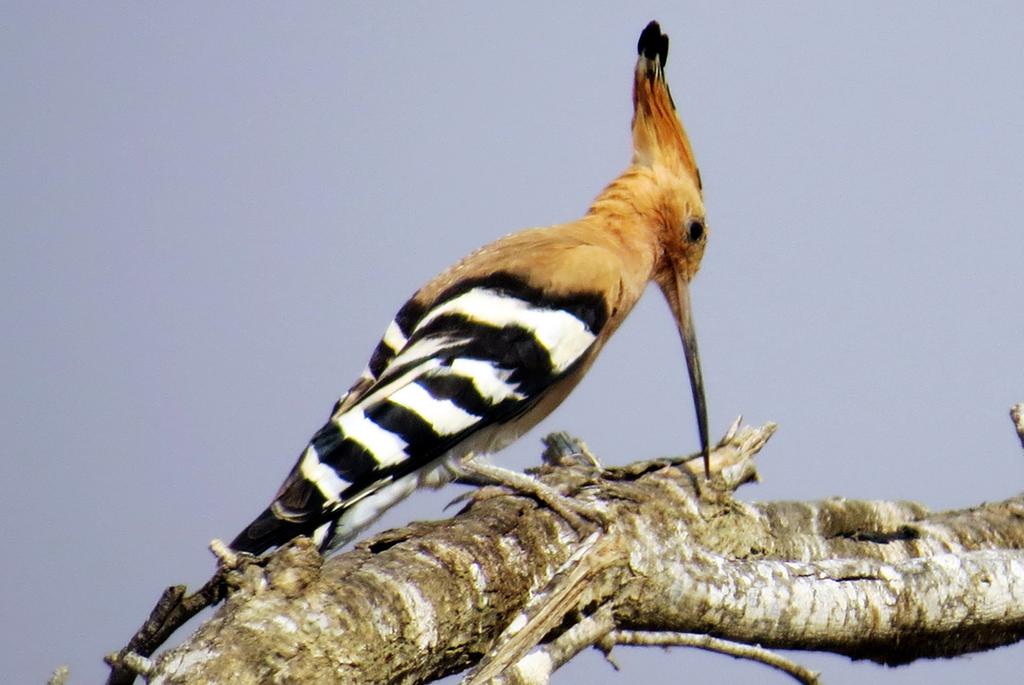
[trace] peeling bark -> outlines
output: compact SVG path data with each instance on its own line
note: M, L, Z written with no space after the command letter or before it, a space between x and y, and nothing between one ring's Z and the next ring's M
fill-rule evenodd
M1024 632L1024 497L937 514L916 503L832 499L811 503L742 503L731 497L736 487L754 478L753 457L775 428L731 430L713 453L714 480L705 482L700 465L683 460L657 460L604 470L589 460L564 456L538 470L539 479L569 495L606 524L579 529L531 499L492 486L478 491L464 510L450 520L416 524L369 539L349 552L324 561L307 541L299 540L276 553L265 567L248 565L231 579L236 588L219 611L182 645L153 660L150 683L420 683L470 668L469 682L545 683L556 668L590 645L609 650L616 643L675 644L664 633L687 634L717 650L730 643L828 651L894 665L926 657L953 656L1016 642ZM815 682L811 672L772 663L804 682Z

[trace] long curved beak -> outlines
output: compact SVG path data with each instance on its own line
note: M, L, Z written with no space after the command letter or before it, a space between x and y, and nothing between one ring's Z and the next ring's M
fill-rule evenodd
M680 337L683 343L695 409L706 476L710 478L710 450L706 400L695 331L691 311L688 282L676 273L671 284L664 284L662 288L676 321Z

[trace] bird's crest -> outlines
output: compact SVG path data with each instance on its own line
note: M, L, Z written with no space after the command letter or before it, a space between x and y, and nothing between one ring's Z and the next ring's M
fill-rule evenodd
M651 21L641 33L638 43L638 59L636 64L633 94L634 114L632 125L634 152L633 163L648 166L659 164L689 175L697 187L701 188L700 176L689 141L678 115L663 71L667 60L669 40L656 21Z

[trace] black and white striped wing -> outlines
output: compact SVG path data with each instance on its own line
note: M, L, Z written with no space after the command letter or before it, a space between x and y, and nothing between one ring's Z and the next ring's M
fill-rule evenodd
M605 302L596 296L549 297L509 276L494 276L450 288L414 321L397 317L369 366L376 378L353 402L342 401L330 420L316 433L271 505L232 545L235 550L260 552L300 534L313 534L324 546L345 541L390 506L416 489L421 477L443 457L459 458L470 437L520 416L586 357L607 319ZM387 362L374 367L383 347L388 347ZM492 447L501 448L501 437L494 438Z

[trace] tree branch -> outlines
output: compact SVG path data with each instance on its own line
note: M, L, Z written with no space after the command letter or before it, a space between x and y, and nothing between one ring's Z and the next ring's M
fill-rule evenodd
M308 542L300 539L276 553L264 566L246 566L226 604L183 645L154 659L151 683L268 683L419 683L474 667L469 682L547 683L551 673L586 646L607 646L637 632L708 635L723 641L780 648L822 650L893 664L924 657L951 656L1019 641L1024 629L1024 499L1019 497L966 510L932 514L920 504L832 499L814 503L743 503L732 498L734 488L757 477L752 458L775 430L770 426L732 430L713 452L713 480L705 481L701 466L686 459L654 459L619 468L601 468L582 447L560 447L564 459L553 458L535 474L545 483L599 512L608 525L582 538L565 520L531 498L487 487L451 520L413 525L366 540L351 551L323 561Z
M1010 408L1010 413L1011 419L1014 423L1015 428L1023 448L1024 446L1024 403L1019 403Z
M610 650L612 645L659 646L682 646L698 648L716 652L730 656L759 662L786 673L804 685L818 685L820 674L810 670L782 656L757 646L728 641L706 635L668 632L612 631L605 639L601 647Z

